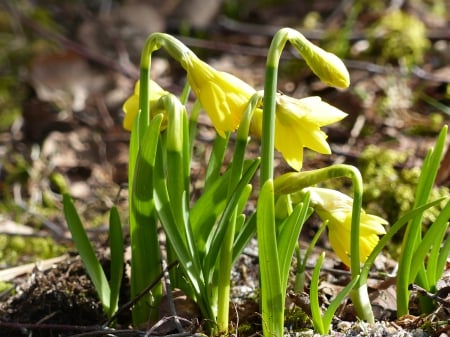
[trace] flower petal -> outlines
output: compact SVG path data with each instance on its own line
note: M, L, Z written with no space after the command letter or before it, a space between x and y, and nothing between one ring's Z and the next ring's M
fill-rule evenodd
M310 187L303 190L310 192L310 198L311 202L314 206L316 213L320 216L323 221L328 221L328 234L331 246L339 257L346 265L350 266L350 256L351 227L353 199L338 191L322 188ZM359 239L360 253L360 261L364 263L379 241L379 236L386 233L384 226L388 223L383 219L374 215L368 214L361 210Z
M196 57L192 56L183 64L187 73L187 77L193 91L199 100L206 113L207 113L218 133L223 137L225 132L233 131L238 127L243 114L251 97L256 91L250 86L236 77L225 72L219 72L207 64Z

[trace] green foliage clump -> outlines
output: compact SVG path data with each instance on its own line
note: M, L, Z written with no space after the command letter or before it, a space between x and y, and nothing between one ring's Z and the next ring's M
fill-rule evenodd
M365 182L364 195L367 210L380 214L384 217L392 224L402 215L413 208L416 188L420 174L420 168L401 168L407 158L407 154L395 150L382 148L375 145L369 145L359 158L359 165L363 178ZM440 208L436 207L427 210L424 214L424 224L432 223L440 212ZM434 187L429 198L435 200L450 193L448 187Z
M427 38L427 33L425 25L417 18L402 11L396 10L385 15L373 26L371 34L372 44L381 49L381 57L383 61L394 60L404 61L406 65L411 66L415 64L419 64L423 61L425 53L430 46L430 42Z

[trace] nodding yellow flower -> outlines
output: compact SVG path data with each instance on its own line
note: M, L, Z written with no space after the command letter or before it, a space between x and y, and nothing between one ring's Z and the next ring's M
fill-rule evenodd
M350 86L350 77L347 68L340 58L333 54L328 52L309 42L309 52L302 54L307 64L320 79L325 83L330 86L344 89Z
M341 120L348 115L344 112L322 101L320 97L309 97L300 99L296 99L285 95L278 94L276 98L275 133L275 147L283 156L289 165L295 170L300 171L302 167L303 155L303 148L307 147L314 151L324 154L330 154L331 150L326 140L327 136L320 128L320 127L334 123ZM254 114L250 130L252 134L260 137L262 132L262 111L257 109Z
M139 109L139 97L140 81L136 81L135 87L133 95L128 98L123 105L123 111L125 112L125 116L123 122L123 128L129 131L131 131L136 117L138 113ZM156 115L158 113L163 112L157 106L159 101L161 97L166 95L170 93L162 89L155 81L150 81L150 112L152 116ZM167 124L163 120L163 125Z
M311 202L316 212L323 221L328 220L328 235L332 248L345 265L350 266L350 258L351 224L353 199L342 193L331 189L310 187L302 191L309 191ZM384 226L389 222L377 216L368 214L361 210L360 229L360 240L359 244L360 250L360 260L363 264L366 260L379 241L379 236L386 233Z
M211 120L216 130L221 137L225 137L225 132L233 131L239 126L241 119L250 99L256 91L249 85L238 78L228 73L216 70L201 60L192 53L188 53L180 62L183 67L187 72L187 78L192 88L192 90L199 100L203 108Z

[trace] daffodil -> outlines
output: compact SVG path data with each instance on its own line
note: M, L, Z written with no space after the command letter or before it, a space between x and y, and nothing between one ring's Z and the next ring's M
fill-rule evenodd
M307 147L314 151L324 154L330 154L331 150L326 140L327 136L320 128L323 126L331 124L341 120L346 117L346 113L322 101L320 97L309 97L300 99L296 99L285 95L278 94L276 98L275 131L275 147L283 156L289 165L295 170L300 171L302 167L303 155L303 148ZM254 135L260 137L262 132L262 111L258 109L255 111L250 131Z
M208 115L219 135L224 137L226 132L233 131L238 127L244 112L250 99L255 94L256 90L243 81L229 73L218 71L201 60L192 53L187 53L182 59L180 63L186 71L188 81L191 86L194 93L199 100L203 108Z
M328 234L331 246L343 263L350 267L350 257L351 225L353 198L335 190L322 188L310 187L303 190L309 191L311 202L316 212L323 221L328 220ZM364 263L379 241L379 236L386 233L385 229L383 225L387 225L387 221L375 215L368 214L361 210L360 229L360 261Z
M138 113L139 109L139 96L140 82L136 81L135 87L133 95L128 98L123 105L123 111L125 112L125 116L123 122L123 128L129 131L131 131L136 117ZM168 92L163 89L154 81L150 81L150 112L152 116L163 111L158 108L158 102L162 96L169 94ZM163 121L163 126L165 123Z

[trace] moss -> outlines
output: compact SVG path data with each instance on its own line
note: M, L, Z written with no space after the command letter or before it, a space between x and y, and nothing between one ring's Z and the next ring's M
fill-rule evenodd
M7 266L15 265L32 262L42 259L46 259L60 255L65 252L65 248L57 244L50 238L41 238L18 236L0 235L0 265Z
M380 48L381 57L382 61L396 60L400 60L404 61L406 65L411 66L423 62L425 52L430 48L431 44L427 37L427 33L426 28L422 21L415 17L399 10L394 10L387 14L382 16L378 22L373 26L371 33L371 44L376 48Z
M311 328L311 321L309 316L300 308L296 306L293 307L293 308L285 311L285 325L289 327L289 330L295 331L297 332L302 330Z
M15 292L13 291L15 287L14 284L6 282L0 281L0 294L7 292Z
M392 224L403 214L413 208L416 189L421 171L419 167L411 168L400 168L406 160L407 154L395 150L385 149L371 144L362 154L359 159L359 167L365 183L364 192L365 207L367 211L379 214L384 217ZM426 210L423 222L426 227L435 220L443 206L442 206ZM441 197L449 195L450 189L446 187L442 186L433 188L430 196L430 200L435 200Z

